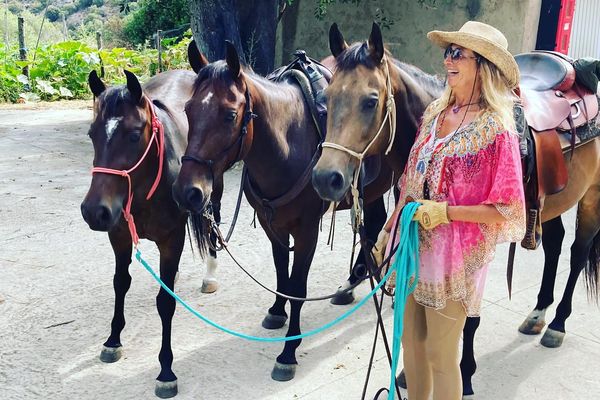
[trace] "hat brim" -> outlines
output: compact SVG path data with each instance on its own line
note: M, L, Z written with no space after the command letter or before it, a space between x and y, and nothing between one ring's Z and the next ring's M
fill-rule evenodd
M510 88L518 87L519 81L519 70L516 61L510 52L491 41L483 37L469 33L457 31L452 32L440 31L432 31L427 34L428 39L440 47L445 48L452 44L455 44L473 51L479 54L495 65L505 77Z

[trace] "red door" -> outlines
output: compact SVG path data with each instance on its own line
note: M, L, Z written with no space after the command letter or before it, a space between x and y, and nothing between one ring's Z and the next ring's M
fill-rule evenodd
M561 0L561 8L557 25L556 44L555 51L565 54L568 53L570 38L571 35L573 18L576 0Z

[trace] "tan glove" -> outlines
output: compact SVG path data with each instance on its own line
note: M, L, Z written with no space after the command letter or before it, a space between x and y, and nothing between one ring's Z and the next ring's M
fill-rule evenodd
M378 235L377 241L373 248L373 253L375 261L378 268L382 264L385 254L385 252L390 233L383 228Z
M446 224L450 222L447 213L447 202L439 202L428 200L417 200L417 202L421 203L414 215L412 219L418 221L423 228L427 230L431 230L441 224Z

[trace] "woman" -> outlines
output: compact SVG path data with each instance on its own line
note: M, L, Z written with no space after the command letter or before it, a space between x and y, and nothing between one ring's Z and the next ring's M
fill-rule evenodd
M489 262L493 259L496 243L520 240L525 233L525 210L520 157L512 110L515 99L511 91L519 82L519 73L515 60L507 50L507 40L501 32L487 24L469 21L457 32L432 31L427 35L430 40L445 49L444 63L447 73L447 88L440 98L433 102L424 113L420 131L412 148L405 171L399 182L400 200L393 215L384 227L376 248L384 247L397 214L408 201L423 203L416 211L414 219L419 221L420 261L417 288L407 301L403 333L404 367L410 400L427 400L433 390L433 400L458 400L463 396L458 354L460 336L467 316L478 316Z

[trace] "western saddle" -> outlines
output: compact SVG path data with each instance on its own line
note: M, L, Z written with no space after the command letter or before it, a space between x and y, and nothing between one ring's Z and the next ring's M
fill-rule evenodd
M515 56L521 75L520 86L518 90L520 97L526 123L523 130L523 140L527 141L527 150L524 156L524 177L527 207L527 233L521 244L525 248L536 249L541 240L541 225L540 214L542 210L545 196L557 193L564 189L569 179L565 161L567 153L572 157L575 147L588 142L577 138L576 130L594 120L600 111L596 94L575 82L576 75L572 59L560 53L545 51L535 51Z

